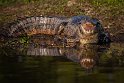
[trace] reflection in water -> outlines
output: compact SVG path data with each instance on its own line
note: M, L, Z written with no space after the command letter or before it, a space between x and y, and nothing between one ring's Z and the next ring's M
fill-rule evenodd
M102 50L100 46L92 44L93 45L84 45L80 47L71 47L73 46L71 42L71 44L67 43L65 47L65 44L63 45L62 41L55 42L57 41L51 38L52 37L46 38L45 39L41 37L37 38L34 38L30 40L28 44L24 45L26 44L22 44L16 43L11 45L9 44L11 48L8 49L14 48L13 49L13 50L17 50L16 53L16 55L20 55L20 53L24 55L28 55L41 56L63 56L72 61L75 62L79 63L81 66L82 67L87 70L93 69L94 66L97 62L98 64L99 55L97 54L101 51L102 52L104 51L109 47L105 46L103 50ZM9 54L8 51L7 53Z
M85 48L80 49L74 48L65 48L59 47L61 48L57 47L45 47L41 46L29 45L27 48L23 49L23 51L26 50L26 55L42 56L63 56L73 61L74 62L80 63L83 68L89 69L93 68L93 67L95 64L95 60L97 55L96 54L97 50L93 48L94 49L89 48L83 49Z
M64 46L61 42L58 44L51 40L46 42L44 42L39 39L38 40L40 41L35 40L25 44L21 44L16 42L18 44L13 43L9 46L0 48L0 76L0 83L51 83L83 83L81 82L90 83L107 83L105 82L114 83L122 83L124 82L123 78L124 72L124 58L123 51L124 53L123 47L124 49L123 44L112 43L109 48L109 46L86 45L82 47L69 47ZM86 70L91 71L93 71L90 73L85 73Z
M84 46L80 48L78 47L74 47L76 48L69 46L71 47L63 46L64 45L59 43L59 45L55 44L55 42L51 40L47 41L49 40L46 40L45 45L42 45L44 41L45 40L41 41L43 40L38 40L38 45L35 44L37 44L36 40L37 41L36 39L34 44L34 40L33 43L32 45L32 43L27 45L27 47L23 49L23 52L27 53L25 54L27 55L42 56L63 56L71 60L71 61L79 63L83 68L88 69L92 69L94 66L96 62L97 56L98 58L97 52L99 47L96 45L84 45ZM15 49L19 49L17 50L22 51L22 45L20 50L19 46L18 48Z
M41 46L42 47L36 47L32 46L30 47L29 47L27 51L27 55L34 55L47 56L60 56L60 53L58 48L45 48Z

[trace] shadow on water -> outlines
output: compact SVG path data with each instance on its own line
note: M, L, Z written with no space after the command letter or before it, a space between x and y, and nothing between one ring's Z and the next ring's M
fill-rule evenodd
M112 83L120 83L124 82L123 78L124 72L124 43L114 43L114 42L109 45L100 46L96 45L85 45L82 47L78 47L64 46L63 43L59 42L55 43L57 42L50 40L35 39L31 39L27 42L22 40L16 41L10 41L5 45L1 46L0 51L0 82L3 83L29 83L27 82L34 83L81 83L83 82L88 83L92 82L101 83L107 83L105 82Z

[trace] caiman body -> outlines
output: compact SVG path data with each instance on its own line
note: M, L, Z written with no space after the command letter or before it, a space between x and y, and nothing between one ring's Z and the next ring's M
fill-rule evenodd
M7 29L8 29L7 36L10 37L18 37L23 35L27 35L30 36L38 34L42 35L43 34L48 35L52 35L56 37L64 40L64 39L70 42L70 41L73 42L73 41L76 42L80 42L81 44L94 43L98 43L99 41L100 34L104 34L106 36L104 33L105 33L105 32L99 21L100 20L94 19L96 18L91 18L87 16L75 16L70 18L60 17L46 17L41 16L37 17L30 17L20 20L19 20L16 22L11 24ZM68 39L70 38L71 40Z
M40 16L36 17L29 17L21 20L17 20L16 22L10 24L6 29L3 33L0 33L0 37L1 35L6 37L17 38L21 36L33 36L32 38L35 36L33 35L37 35L40 37L41 34L43 38L42 41L39 39L32 39L34 43L33 45L32 42L30 47L30 44L27 50L27 55L40 55L49 56L47 55L56 56L65 56L70 59L76 62L79 62L84 68L88 69L93 67L95 63L94 57L98 56L97 55L96 53L97 49L94 49L98 47L95 45L87 47L87 44L92 43L109 43L110 41L109 35L107 35L99 20L95 19L97 18L93 18L86 16L75 16L70 18L60 17L46 17ZM61 48L60 49L60 45L66 44L65 46L73 46L77 44L79 44L78 43L83 44L85 47L80 50L78 50L67 48ZM17 41L15 48L20 46L18 46L18 42ZM36 47L37 43L36 42L41 43L38 45L39 47ZM50 49L54 46L59 46L59 47L53 47L56 49ZM44 45L45 45L52 46L50 47L44 47ZM72 45L67 43L76 43ZM40 47L41 45L43 47ZM47 39L48 36L48 41ZM51 40L49 39L52 38ZM22 47L21 45L20 48ZM86 45L84 45L85 43ZM66 50L67 49L69 50Z

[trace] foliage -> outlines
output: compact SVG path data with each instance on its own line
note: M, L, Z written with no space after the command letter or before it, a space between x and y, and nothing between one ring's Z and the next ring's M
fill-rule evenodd
M71 1L76 1L74 2L76 3L71 6L69 6L67 5L69 0L37 0L0 0L0 5L1 9L0 14L0 25L3 25L4 23L11 22L19 17L32 16L37 16L41 15L50 16L66 16L68 17L78 15L85 15L83 14L90 16L95 17L101 20L102 20L103 26L107 27L118 28L122 28L123 26L121 22L123 21L123 13L124 4L123 0L70 0ZM119 23L120 25L117 25L117 21ZM116 29L112 29L113 31Z
M103 4L110 5L120 5L124 4L123 0L94 0L91 2L95 5L99 6Z
M20 3L20 2L24 3L28 3L37 1L41 1L39 0L0 0L0 5L5 5L15 3Z
M21 43L24 44L24 43L28 43L29 37L24 37L26 36L22 37L19 39L20 44Z

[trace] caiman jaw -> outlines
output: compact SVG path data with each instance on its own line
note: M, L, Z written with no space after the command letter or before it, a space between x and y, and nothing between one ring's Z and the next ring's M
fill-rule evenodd
M85 58L80 61L81 66L87 69L93 68L93 67L95 63L93 59L89 58Z
M98 34L95 34L91 35L86 35L82 36L81 40L80 38L80 43L83 44L92 44L96 43L94 44L98 43Z
M98 34L96 30L96 26L94 25L90 22L85 22L85 23L81 25L81 28L83 32L82 36L80 40L80 43L83 44L93 43L97 43L98 41Z
M82 23L81 27L84 34L94 34L96 26L94 25L90 22L87 22L83 24Z

